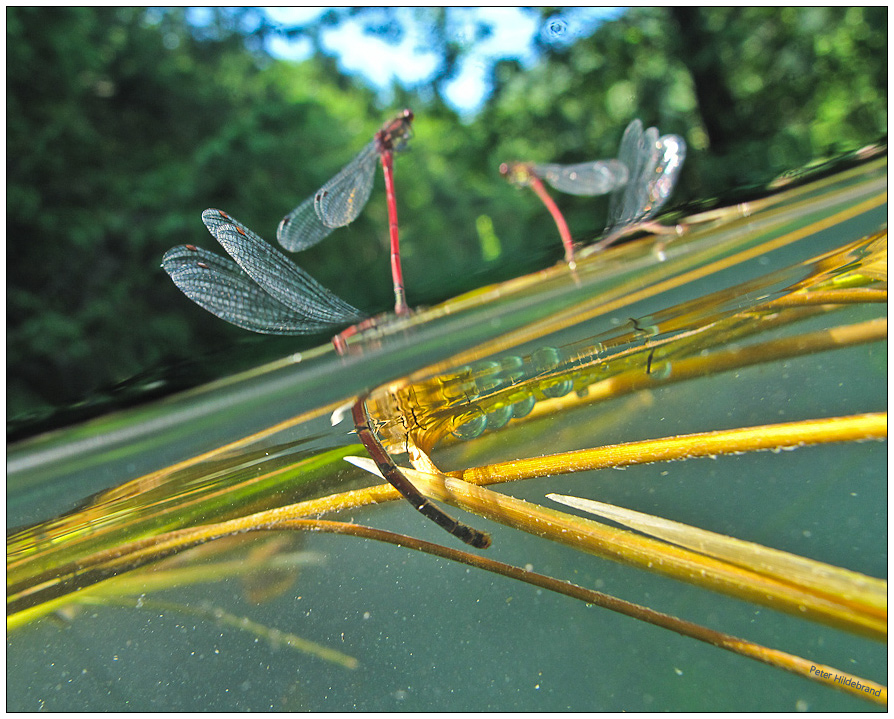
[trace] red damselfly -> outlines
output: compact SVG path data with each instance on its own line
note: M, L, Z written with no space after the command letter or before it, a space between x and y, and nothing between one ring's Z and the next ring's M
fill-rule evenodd
M182 292L206 310L235 325L260 333L289 335L318 333L332 327L362 320L362 313L326 289L285 256L239 222L220 210L208 209L201 214L205 225L232 258L226 258L192 245L174 247L164 255L162 266ZM420 512L466 543L482 549L490 544L489 536L455 520L426 498L401 474L374 435L361 397L354 405L355 430L386 478ZM372 320L366 320L332 339L337 349L343 350L346 337Z
M412 111L406 108L398 117L385 124L366 147L334 177L282 219L277 230L277 239L284 248L291 251L300 251L315 245L329 235L334 229L347 225L357 217L367 203L371 193L377 161L381 160L385 180L389 221L391 262L395 299L395 312L399 315L410 314L406 300L400 258L397 212L393 176L393 154L403 149L411 136Z
M563 216L543 185L542 179L559 191L570 194L594 196L612 192L606 236L582 254L587 254L607 246L625 234L641 229L668 232L667 228L649 222L665 203L674 188L685 157L686 143L677 135L658 136L658 130L653 127L644 132L641 121L637 119L628 124L621 142L618 159L568 165L521 163L503 163L499 170L509 181L521 186L531 186L553 216L565 248L565 259L574 270L574 248L570 232Z
M519 186L529 186L533 189L552 215L559 231L565 250L565 259L571 268L575 267L573 241L566 222L561 212L544 187L542 179L559 191L570 194L592 196L605 194L626 183L628 178L627 166L617 160L607 160L567 165L514 162L501 164L499 172L511 182Z

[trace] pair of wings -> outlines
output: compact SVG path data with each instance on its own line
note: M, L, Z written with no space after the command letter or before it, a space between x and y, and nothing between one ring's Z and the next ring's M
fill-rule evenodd
M550 164L531 164L523 167L560 191L569 194L594 196L612 192L609 208L607 232L611 233L652 218L667 201L676 183L685 158L686 142L678 135L666 135L659 137L657 128L651 127L644 131L641 120L636 119L627 126L621 142L617 159L568 165Z
M371 194L378 158L384 154L402 151L412 136L411 127L413 113L407 109L397 117L385 124L370 143L365 146L358 155L313 195L299 205L282 219L277 229L277 240L285 249L295 252L304 250L317 244L335 229L346 225L355 220L367 203Z
M626 187L616 189L610 198L607 230L609 234L654 217L670 196L676 183L685 158L686 150L685 140L676 135L666 135L659 137L657 128L651 127L644 131L641 121L636 118L626 129L620 145L618 159L628 167L629 177Z
M337 326L359 321L365 315L321 285L287 257L246 227L220 210L209 209L202 212L202 220L233 260L191 245L184 245L173 248L164 255L162 267L186 296L211 313L237 326L260 333L285 335L314 334Z
M377 160L380 154L377 141L373 140L347 165L313 195L309 197L283 218L277 229L277 241L286 249L293 252L302 251L317 244L337 228L347 225L357 217L369 200L373 186Z

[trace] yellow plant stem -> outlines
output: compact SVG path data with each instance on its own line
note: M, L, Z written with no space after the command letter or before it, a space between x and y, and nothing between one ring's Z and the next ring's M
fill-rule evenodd
M873 610L880 616L886 616L887 600L887 581L871 577L787 552L767 547L652 515L589 499L557 494L546 494L548 499L610 520L662 540L783 581L829 597L834 601L850 605L861 611Z
M630 443L464 470L450 475L477 484L489 484L554 474L728 453L800 446L819 443L885 438L887 413L879 413L763 426ZM8 613L15 613L99 581L84 575L84 569L101 564L107 569L130 566L143 555L156 559L183 549L183 542L196 535L192 528L132 543L123 548L100 553L84 560L60 567L7 588ZM257 513L216 525L238 531L288 518L310 516L398 499L400 494L390 485L380 485Z
M496 573L575 598L675 632L792 673L879 705L887 706L887 690L884 685L854 676L829 666L809 661L796 655L765 647L750 641L717 631L590 589L467 552L381 530L354 525L328 528L322 525L339 525L332 522L317 522L319 530L362 536L424 552ZM293 524L287 520L278 524L284 529ZM301 528L302 520L294 522L295 528ZM852 684L842 684L841 679L849 679ZM865 687L868 691L863 691L859 686ZM364 532L354 532L355 528Z
M512 461L445 473L451 476L474 484L483 485L551 475L635 465L656 462L715 456L753 451L787 449L827 443L886 439L887 435L887 412L848 416L808 420L692 434L666 438L638 441Z
M767 304L770 308L795 307L809 305L854 304L869 303L887 303L887 288L852 288L851 289L817 290L793 293L776 299Z
M538 401L530 415L517 421L524 424L547 416L647 389L651 390L664 385L794 357L868 343L884 341L887 337L887 318L883 317L852 324L836 326L813 332L713 352L703 356L697 348L690 356L679 356L679 337L666 344L647 344L630 351L640 354L644 359L631 370L594 382L588 386L583 398L574 393L561 397ZM411 433L416 445L428 452L440 441L458 441L448 433L448 427L443 421L425 429L414 428ZM672 372L662 379L646 372L646 366L650 363L655 366L668 362ZM761 328L768 329L779 320L767 319ZM649 361L645 359L648 353L654 353Z
M635 533L526 502L448 477L404 468L403 473L426 495L517 529L558 542L589 553L789 613L807 619L883 641L887 635L887 610L857 600L845 601L812 591L791 581L786 581Z
M265 524L249 523L247 518L186 530L181 530L157 537L154 553L148 540L121 547L114 552L103 553L107 557L93 557L96 568L113 574L142 566L159 558L219 538L249 531L303 530L338 533L382 541L463 563L538 586L635 618L781 669L874 703L887 705L887 691L885 686L840 671L832 667L812 663L798 656L775 650L726 634L596 591L467 552L374 528L332 521L293 519L282 516ZM105 560L113 556L125 562L115 562L117 568L103 567ZM847 678L850 684L841 683L839 678ZM858 686L866 687L870 691L864 692Z

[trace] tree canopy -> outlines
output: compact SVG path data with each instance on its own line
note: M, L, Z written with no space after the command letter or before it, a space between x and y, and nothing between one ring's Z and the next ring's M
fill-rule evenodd
M577 162L614 156L624 126L635 117L686 138L690 151L674 204L763 183L785 170L878 140L887 128L887 8L790 8L634 9L571 43L540 42L541 60L527 71L515 60L498 60L489 69L492 91L478 116L465 121L445 102L443 88L463 61L464 45L455 39L446 9L419 9L414 16L442 60L429 80L410 88L394 86L391 107L383 107L373 90L341 71L319 41L321 28L343 21L348 13L367 13L369 31L395 37L403 31L398 17L384 9L332 10L314 24L281 29L256 10L216 11L207 25L190 24L185 11L138 8L8 8L7 15L7 414L15 422L97 396L114 398L116 383L205 354L226 352L233 366L288 351L297 341L252 336L205 313L181 295L158 266L165 249L187 242L218 250L199 218L205 207L222 208L272 242L279 219L340 169L399 108L412 106L417 118L409 151L397 156L396 173L405 273L410 304L429 304L464 290L555 262L562 254L550 218L534 200L501 181L496 168L505 160ZM356 223L296 259L315 278L354 305L374 314L390 306L386 207L374 197ZM595 237L604 225L605 201L563 196L560 202L576 237ZM264 49L272 33L312 39L316 53L304 63L275 60ZM202 381L226 367L198 371L194 364L185 383ZM546 27L560 11L541 10L539 20Z

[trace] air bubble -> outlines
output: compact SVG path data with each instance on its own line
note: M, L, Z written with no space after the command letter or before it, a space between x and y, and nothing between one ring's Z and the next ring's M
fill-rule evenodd
M663 380L669 378L672 372L672 367L670 362L664 361L660 361L659 363L652 363L649 374L652 380Z
M513 406L509 405L505 406L499 407L492 411L486 413L487 422L487 429L492 430L496 430L501 428L506 425L513 415Z
M488 421L487 415L482 412L477 407L457 416L453 421L453 427L451 431L453 435L462 440L467 440L477 438L484 432L487 427Z
M542 386L541 390L546 397L557 398L562 397L570 393L573 388L573 381L569 379L555 382L548 385Z
M513 402L512 407L512 417L518 419L524 417L530 413L534 407L536 400L532 393L527 392L520 395L514 395L509 399Z

